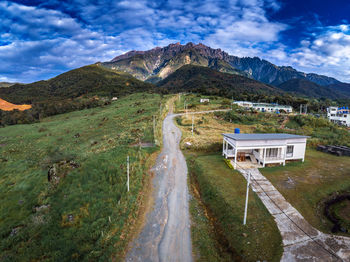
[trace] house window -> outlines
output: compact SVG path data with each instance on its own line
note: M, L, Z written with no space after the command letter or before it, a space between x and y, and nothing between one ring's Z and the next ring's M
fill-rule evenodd
M278 153L278 148L270 148L266 149L266 157L270 158L275 157L277 157Z
M286 155L288 157L292 157L293 156L294 146L287 146L287 150Z

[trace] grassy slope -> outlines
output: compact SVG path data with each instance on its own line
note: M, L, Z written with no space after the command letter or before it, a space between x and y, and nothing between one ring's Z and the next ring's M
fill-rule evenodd
M0 198L2 199L0 209L0 261L79 261L83 260L96 261L107 261L114 255L118 260L124 251L129 235L130 227L134 222L138 204L138 195L141 190L146 170L148 156L159 148L138 149L129 145L137 142L139 136L142 141L153 141L152 116L158 113L161 99L158 95L136 94L121 99L106 107L79 111L48 118L41 123L29 125L17 125L0 129ZM67 175L61 181L57 187L50 186L47 180L47 163L60 159L68 159L73 158L81 167L74 169L68 169ZM126 193L126 155L131 156L131 176L130 193ZM37 212L32 207L49 204L51 208ZM18 233L11 236L11 231L18 226ZM68 217L71 213L75 219L70 223ZM76 133L80 134L80 138L73 138ZM140 108L145 110L137 113Z
M190 152L187 156L189 167L189 171L192 182L196 181L200 194L201 199L210 211L212 221L213 219L216 228L218 241L222 243L225 248L217 244L208 219L203 213L203 209L194 201L191 202L191 214L194 225L192 225L192 236L194 245L199 253L199 261L229 261L233 260L255 261L260 260L279 261L282 253L281 236L273 219L255 193L250 192L249 201L249 209L246 226L242 225L244 210L244 206L246 187L246 181L239 173L228 168L222 159L221 154L204 155Z
M157 84L159 88L171 92L187 92L191 91L205 94L228 95L236 97L239 97L243 94L275 95L281 95L285 93L279 89L246 77L238 75L218 72L218 71L205 67L192 65L185 65Z
M262 174L266 176L291 204L314 226L322 231L331 233L332 224L323 216L323 207L320 202L334 192L350 192L350 175L349 157L339 157L309 149L306 153L305 163L295 163L289 164L284 167L274 167L261 169ZM288 178L292 179L293 184L287 183Z
M46 81L40 81L25 85L21 84L16 84L9 88L0 88L0 97L10 102L19 104L22 103L30 103L51 100L55 100L79 97L79 96L87 94L92 95L115 96L120 96L130 94L139 91L143 91L153 88L151 84L145 83L134 78L127 73L112 71L101 66L95 65L90 65L69 71Z

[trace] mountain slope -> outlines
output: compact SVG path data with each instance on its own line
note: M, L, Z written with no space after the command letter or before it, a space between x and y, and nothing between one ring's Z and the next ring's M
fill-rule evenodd
M306 79L291 79L277 86L279 88L287 92L293 93L299 95L310 97L319 98L333 98L331 99L343 98L344 96L335 90L331 88L319 85Z
M215 94L228 97L233 96L237 99L246 95L280 95L284 93L277 88L270 86L249 78L243 76L224 73L206 67L190 65L185 65L160 82L158 84L159 88L165 91L172 92L197 92L205 94Z
M333 90L335 90L339 93L348 97L349 99L350 97L350 84L348 83L336 83L334 84L328 85L329 88Z
M195 45L190 43L184 46L179 44L172 44L163 48L157 48L146 51L132 51L115 58L110 62L101 63L103 66L115 70L123 71L131 74L141 80L146 80L150 82L156 82L162 80L182 66L188 64L204 66L223 72L248 76L247 74L233 67L227 62L219 57L214 55L209 55L203 54L202 50Z
M15 83L4 82L0 82L0 88L5 87L9 87L15 84Z
M151 84L145 83L136 79L130 75L123 72L116 72L97 65L90 65L69 71L46 81L40 81L25 85L21 84L16 84L8 88L0 88L0 98L16 104L29 103L51 100L57 100L77 97L88 94L94 95L118 96L132 93L138 90L143 91L147 90L153 87Z
M197 44L189 43L185 45L178 44L171 44L162 48L158 47L147 51L131 51L125 54L116 57L109 62L101 63L105 67L130 73L137 78L143 80L149 79L153 82L163 79L180 67L186 64L191 64L209 67L216 70L228 73L236 73L251 77L259 81L269 84L278 85L291 79L298 78L308 80L324 86L342 83L334 78L315 74L308 74L300 72L289 66L277 66L267 61L256 57L252 58L248 57L239 58L239 57L230 55L220 49L213 49L202 44ZM224 66L216 66L218 64Z

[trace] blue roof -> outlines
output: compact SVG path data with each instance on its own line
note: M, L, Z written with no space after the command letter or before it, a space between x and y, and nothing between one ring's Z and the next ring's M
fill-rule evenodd
M241 134L229 134L225 133L227 134L221 134L224 136L230 138L234 140L242 140L240 141L249 140L276 140L293 139L308 138L308 136L304 136L291 134L281 133L265 133L245 134L247 133Z

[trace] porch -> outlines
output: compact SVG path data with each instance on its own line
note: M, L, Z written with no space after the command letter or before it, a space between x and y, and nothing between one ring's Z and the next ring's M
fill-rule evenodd
M236 170L237 167L245 169L246 168L262 168L269 164L278 164L285 165L286 153L286 145L276 146L265 146L243 147L237 147L224 139L223 148L223 156L228 159L230 159L233 166Z

